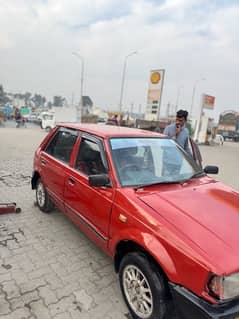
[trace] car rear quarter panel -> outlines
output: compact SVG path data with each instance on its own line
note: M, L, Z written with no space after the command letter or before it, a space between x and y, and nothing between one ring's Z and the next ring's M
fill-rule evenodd
M39 161L40 152L44 149L50 140L55 134L58 128L59 127L56 127L50 131L45 137L40 144L35 152L34 157L34 162L33 167L34 165L34 171L39 171L41 168Z

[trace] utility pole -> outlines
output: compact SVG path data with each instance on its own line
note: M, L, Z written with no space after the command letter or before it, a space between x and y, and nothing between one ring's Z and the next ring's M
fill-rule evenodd
M134 51L132 52L125 57L123 68L122 78L121 85L120 101L119 104L119 111L121 114L122 110L123 95L124 89L125 77L126 71L126 67L128 58L133 55L137 53L137 51Z
M80 95L80 99L79 106L77 106L77 122L81 123L82 117L83 101L83 90L84 74L84 60L82 56L77 52L75 52L71 53L81 60L81 80Z

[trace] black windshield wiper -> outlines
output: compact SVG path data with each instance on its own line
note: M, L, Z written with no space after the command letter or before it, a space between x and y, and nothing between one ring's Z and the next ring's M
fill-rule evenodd
M202 170L198 172L197 172L190 177L190 178L194 178L204 176L205 174L206 173Z
M165 181L158 182L147 184L141 184L134 187L135 190L137 190L144 187L148 187L156 185L167 184L172 184L185 182L185 179L181 180L167 181Z

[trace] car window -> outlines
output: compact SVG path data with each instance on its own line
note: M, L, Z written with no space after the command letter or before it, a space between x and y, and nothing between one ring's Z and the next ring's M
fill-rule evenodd
M118 175L122 186L135 186L143 184L144 185L156 183L164 183L176 182L191 178L199 169L198 165L171 139L153 138L111 138L110 141L112 155L116 169Z
M52 120L54 116L52 115L54 114L45 114L44 116L43 114L43 119L46 120Z
M59 130L47 146L45 152L54 157L66 163L69 163L70 161L71 154L77 138L78 134L78 132L73 130Z
M202 168L202 157L198 146L190 137L188 144L192 155L193 154L194 159L201 168Z
M106 169L103 163L102 158L102 152L101 152L99 144L93 141L89 140L85 138L82 138L79 149L75 165L75 168L86 175L94 175L99 174L106 173Z

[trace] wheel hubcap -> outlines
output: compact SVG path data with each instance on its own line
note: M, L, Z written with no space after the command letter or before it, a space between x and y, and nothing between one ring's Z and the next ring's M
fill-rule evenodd
M40 207L43 207L45 202L45 192L43 184L39 183L41 184L38 184L37 191L37 201Z
M146 278L139 268L133 265L129 265L124 269L123 276L123 286L126 297L129 304L133 311L141 318L145 319L151 316L153 309L153 301L152 292L149 284Z

